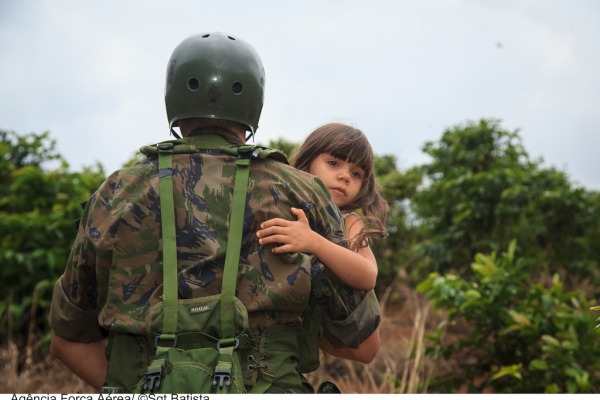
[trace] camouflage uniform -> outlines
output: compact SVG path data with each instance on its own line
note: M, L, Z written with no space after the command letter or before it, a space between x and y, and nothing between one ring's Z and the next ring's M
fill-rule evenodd
M105 339L110 331L146 336L145 319L151 307L162 300L162 253L158 169L156 156L143 161L111 174L90 199L85 208L65 272L56 284L50 318L51 327L57 335L74 342L90 342ZM282 163L267 159L252 160L236 295L247 307L252 335L262 335L277 324L293 328L302 326L305 317L318 305L323 310L325 334L334 344L356 347L375 330L380 320L379 309L375 298L341 283L312 256L301 254L273 254L270 246L260 246L255 234L262 222L276 217L294 219L289 207L300 207L306 212L311 228L333 242L340 243L344 233L341 214L318 179ZM235 157L213 150L204 150L198 153L173 155L173 179L177 242L179 298L194 298L220 293L235 171ZM206 133L186 139L200 148Z

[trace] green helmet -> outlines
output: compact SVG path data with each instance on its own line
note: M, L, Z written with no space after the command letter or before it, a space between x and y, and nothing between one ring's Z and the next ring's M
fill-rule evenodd
M265 74L260 57L251 45L241 39L221 33L209 33L193 35L181 42L172 53L168 66L165 93L166 110L170 128L178 126L178 120L192 118L210 118L234 121L247 126L252 135L257 128L264 101Z

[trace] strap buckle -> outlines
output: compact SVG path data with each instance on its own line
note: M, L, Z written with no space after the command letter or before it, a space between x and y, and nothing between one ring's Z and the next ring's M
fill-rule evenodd
M251 158L257 148L256 144L251 146L245 145L238 148L238 158Z
M176 335L175 335L171 338L164 338L166 337L161 338L161 335L157 335L154 339L154 347L155 349L158 347L159 341L164 340L172 340L172 343L170 347L175 348L177 347L178 340L178 336Z
M174 144L171 142L162 142L157 144L157 149L160 151L172 151L174 147Z
M216 368L215 369L213 376L213 388L223 389L224 384L228 389L229 389L231 385L231 369L227 370L219 371L218 372Z
M100 393L103 394L110 394L108 395L117 394L128 393L130 392L126 389L122 387L110 386L103 386Z
M238 349L239 347L239 338L234 338L236 339L232 339L226 340L228 339L222 340L220 340L217 342L216 349L220 351L221 349L221 343L223 340L223 346L228 347L226 346L231 346L232 343L233 345L233 349L234 351Z
M163 368L162 364L158 365L151 366L148 369L146 373L146 379L143 388L143 392L153 392L159 389L161 385L162 376L163 372Z

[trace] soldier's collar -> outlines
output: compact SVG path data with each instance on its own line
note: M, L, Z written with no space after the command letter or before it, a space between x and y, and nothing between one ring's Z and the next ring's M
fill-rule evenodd
M194 146L201 149L212 149L225 147L233 145L241 145L245 143L237 137L234 133L224 129L214 128L204 128L193 131L191 135L184 137L180 140L187 144Z
M154 156L161 152L167 152L175 154L193 153L199 150L209 150L233 148L237 148L244 145L240 140L235 143L231 143L228 139L233 139L233 136L223 136L223 132L216 130L204 130L202 134L162 142L152 145L140 147L140 152L148 156Z

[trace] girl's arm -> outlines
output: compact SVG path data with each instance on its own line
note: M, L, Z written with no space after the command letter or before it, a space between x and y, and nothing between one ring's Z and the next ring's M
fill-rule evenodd
M308 220L303 210L295 208L291 208L292 213L297 217L298 221L293 221L277 218L266 221L261 224L261 228L257 233L260 245L273 244L282 244L272 248L274 253L296 252L313 254L344 283L357 289L366 291L374 288L377 275L377 267L375 258L369 246L361 248L356 252L333 243L312 230L308 224ZM348 238L352 239L364 226L358 215L352 214L346 219L346 233Z

